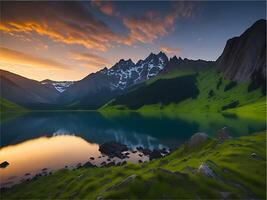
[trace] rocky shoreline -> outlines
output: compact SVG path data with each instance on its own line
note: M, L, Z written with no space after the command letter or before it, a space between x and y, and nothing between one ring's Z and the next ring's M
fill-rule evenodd
M132 149L124 144L114 141L102 143L99 147L99 152L101 152L101 155L97 157L91 157L83 163L78 163L69 166L65 166L65 169L74 170L85 168L107 167L118 166L122 166L127 164L127 162L138 163L144 163L148 162L152 160L159 159L168 155L176 149L171 150L166 148L158 149L153 149L153 150L139 146ZM186 148L192 148L202 144L208 140L208 134L201 132L199 132L192 135L190 139L185 143ZM39 172L35 174L31 173L26 173L19 182L23 182L32 180L36 180L38 177L51 175L53 173L52 169L44 168ZM231 137L227 128L225 127L217 131L216 140L218 140L218 144L220 144ZM11 187L17 183L11 181L6 183L1 184L0 189ZM8 167L9 163L5 161L1 164L4 167ZM206 169L204 165L203 165L202 169ZM207 169L203 171L208 171Z

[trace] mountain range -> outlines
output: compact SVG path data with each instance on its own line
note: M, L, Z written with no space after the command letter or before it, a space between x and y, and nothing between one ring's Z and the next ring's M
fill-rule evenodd
M265 95L266 63L266 20L259 20L248 29L241 35L228 40L222 54L216 61L194 60L178 58L175 56L169 59L162 51L157 54L151 53L148 57L135 63L131 59L118 61L115 65L109 68L104 68L97 72L90 74L81 80L73 82L71 81L60 81L44 80L40 82L22 77L7 71L1 70L0 80L1 86L1 98L29 109L90 109L94 110L103 107L122 105L130 109L137 109L145 105L156 104L164 105L183 102L189 99L198 99L204 89L200 87L206 77L203 74L207 76L212 72L214 77L217 77L215 82L216 88L208 91L210 98L214 97L220 90L220 86L224 84L233 89L236 85L248 84L246 91L249 93L261 88L263 95Z

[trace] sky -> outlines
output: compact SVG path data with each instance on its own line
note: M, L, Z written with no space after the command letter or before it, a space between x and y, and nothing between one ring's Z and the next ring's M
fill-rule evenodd
M260 1L185 1L107 1L92 0L94 1L67 1L25 2L21 1L7 2L1 1L0 30L0 68L32 79L39 80L49 79L54 80L80 80L89 74L106 67L110 68L121 59L132 59L135 63L140 59L144 59L151 53L165 52L168 57L174 56L192 59L216 60L222 52L227 40L233 37L238 36L259 19L266 19L266 1Z

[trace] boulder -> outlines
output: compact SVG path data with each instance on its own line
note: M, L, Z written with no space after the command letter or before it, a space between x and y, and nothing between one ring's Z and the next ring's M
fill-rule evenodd
M128 147L126 145L113 141L105 143L101 145L100 144L99 151L102 153L107 155L111 157L120 157L120 158L124 156L123 154L122 156L122 152L127 151L128 149Z
M5 168L10 164L6 161L5 161L0 164L0 168Z
M116 165L114 161L110 162L105 165L105 167L109 167L114 166Z
M191 148L197 146L201 145L202 144L207 141L208 137L208 135L207 134L202 132L198 132L191 136L190 140L187 143L187 147Z
M81 166L84 168L91 168L96 167L96 166L92 164L92 163L88 161L89 162L87 162Z
M217 177L215 173L213 171L209 166L208 164L203 162L199 167L197 172L201 174L211 178L215 178Z
M229 129L227 127L223 127L223 128L218 130L217 133L216 137L219 141L219 143L222 143L226 140L230 139L231 137L229 133Z
M258 160L261 160L260 156L259 156L254 152L252 153L251 154L251 158Z
M149 155L150 160L161 158L162 156L159 150L153 150Z

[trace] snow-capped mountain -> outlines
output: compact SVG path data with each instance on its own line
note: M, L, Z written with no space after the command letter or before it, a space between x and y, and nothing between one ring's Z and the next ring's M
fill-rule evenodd
M68 105L73 105L77 107L81 107L89 109L95 109L103 105L116 96L123 93L127 88L136 84L140 83L153 77L163 70L166 65L168 61L168 57L163 53L161 52L157 54L150 54L145 60L140 60L135 64L131 59L127 60L121 59L120 61L110 68L105 68L95 73L89 75L83 79L75 83L63 93L60 98L60 101Z
M168 57L163 53L161 52L157 55L152 53L144 60L140 60L135 64L133 63L131 59L124 61L126 60L121 60L112 67L110 69L104 68L106 69L101 70L101 73L106 74L111 80L111 89L115 89L118 88L123 90L124 89L134 84L136 84L149 79L150 78L156 76L165 66L168 61Z
M61 93L63 92L75 82L73 81L54 81L47 79L40 82L42 83L42 84L47 86L50 87L54 88Z

